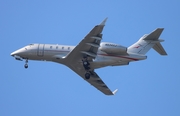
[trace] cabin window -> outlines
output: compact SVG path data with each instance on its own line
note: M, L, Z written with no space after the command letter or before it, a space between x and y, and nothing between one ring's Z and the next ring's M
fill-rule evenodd
M50 46L50 49L52 49L52 46Z
M64 47L61 48L64 49Z
M56 49L58 49L58 46L56 46Z
M70 50L70 47L68 47L68 50Z

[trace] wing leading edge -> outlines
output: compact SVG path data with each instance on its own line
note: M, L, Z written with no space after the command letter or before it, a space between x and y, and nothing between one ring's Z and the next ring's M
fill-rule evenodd
M95 58L97 54L98 48L100 47L100 43L102 39L102 34L101 34L106 22L107 18L103 21L103 22L98 25L95 26L85 37L70 53L66 56L64 60L65 62L64 64L66 65L80 76L92 85L103 93L107 95L113 95L117 92L117 88L116 90L112 92L102 80L96 73L95 71L94 73L94 69L90 64L90 71L91 76L89 79L85 79L85 75L86 71L83 66L82 61L82 60L84 56L88 56L88 60L91 65L91 63Z

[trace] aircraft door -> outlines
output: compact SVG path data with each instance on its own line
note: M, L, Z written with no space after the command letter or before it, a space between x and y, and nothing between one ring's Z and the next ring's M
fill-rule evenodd
M40 44L38 45L37 56L43 57L44 55L44 44Z

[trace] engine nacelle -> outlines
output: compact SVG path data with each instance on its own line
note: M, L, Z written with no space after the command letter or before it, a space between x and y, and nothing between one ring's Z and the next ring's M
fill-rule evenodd
M108 54L120 54L127 53L127 47L122 46L114 43L104 42L103 41L100 45L100 48L98 48L102 51L107 53Z

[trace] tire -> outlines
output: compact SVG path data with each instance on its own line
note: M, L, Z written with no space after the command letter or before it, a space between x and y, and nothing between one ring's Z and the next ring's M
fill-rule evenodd
M28 64L25 64L24 67L27 68L28 68Z
M89 79L90 77L90 73L86 73L85 76L86 79Z

